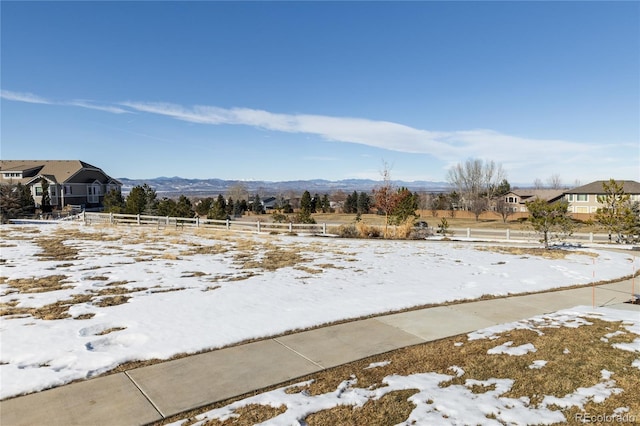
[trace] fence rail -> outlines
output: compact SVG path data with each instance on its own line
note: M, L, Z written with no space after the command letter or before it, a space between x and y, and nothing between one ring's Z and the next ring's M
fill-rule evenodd
M206 228L245 232L267 233L272 232L305 233L317 235L324 235L335 234L342 224L336 223L304 224L280 223L253 221L218 220L196 218L183 218L109 213L84 212L76 217L86 224L108 224L115 225L122 224L148 226L153 226L159 228ZM492 229L472 228L449 228L448 232L452 233L454 237L465 237L469 239L506 241L518 241L537 242L541 237L532 230ZM604 234L592 233L576 233L565 239L569 242L608 242L608 235Z
M540 236L535 231L531 230L494 229L484 229L480 228L476 229L468 228L449 228L449 232L452 232L454 236L479 239L484 239L514 241L540 241ZM592 232L588 233L575 233L564 239L569 242L587 242L591 243L598 242L608 242L609 238L607 234L598 234Z
M295 233L299 232L315 234L327 235L327 229L332 226L339 227L339 224L329 225L325 223L319 224L270 223L272 222L224 220L202 219L198 217L192 218L183 218L125 214L84 212L80 218L85 224L109 224L116 225L121 224L154 226L160 228L166 228L170 227L181 228L202 228L223 229L236 231L257 232L286 232Z

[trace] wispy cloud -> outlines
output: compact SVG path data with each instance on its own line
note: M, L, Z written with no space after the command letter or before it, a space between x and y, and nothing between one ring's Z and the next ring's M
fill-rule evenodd
M39 96L26 92L16 92L5 90L0 90L0 97L6 100L22 102L40 104L53 104L53 102Z
M517 163L521 160L529 164L537 158L548 162L548 155L552 152L555 159L570 160L613 148L610 144L597 145L554 139L536 139L504 134L494 130L482 129L455 131L435 131L419 129L388 121L377 121L359 118L296 114L283 114L245 108L235 108L227 109L210 106L196 106L189 108L174 104L157 103L126 102L121 105L137 111L162 115L176 119L196 123L218 125L223 124L252 126L257 128L282 132L315 134L329 141L355 143L393 151L431 155L443 161L458 161L462 158L473 157L490 158L497 161Z
M74 106L83 108L97 110L117 114L131 113L131 111L122 108L117 106L107 105L100 105L92 103L88 101L82 100L76 100L60 104L63 105Z
M397 123L350 117L340 117L305 114L285 114L247 108L225 108L201 105L189 107L171 103L155 103L130 101L107 105L83 100L56 102L28 93L2 91L2 98L13 101L82 107L118 114L138 112L160 115L187 122L209 125L241 125L269 131L315 135L330 142L353 143L393 151L428 155L443 162L447 168L463 159L473 157L489 159L502 163L507 170L537 170L543 176L570 169L577 170L587 167L609 171L617 161L623 164L630 164L625 152L637 152L637 142L596 144L554 139L539 139L510 135L489 129L439 131L419 129Z
M118 114L129 113L133 112L119 106L111 105L100 105L87 100L55 101L27 92L16 92L5 90L0 91L0 97L5 100L37 104L68 106L80 107L87 109L91 109Z

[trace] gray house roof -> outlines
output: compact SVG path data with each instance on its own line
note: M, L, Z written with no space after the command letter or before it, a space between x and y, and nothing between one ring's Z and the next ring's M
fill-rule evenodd
M610 180L598 180L585 185L568 190L565 191L566 194L604 194L603 183L608 183ZM615 182L623 184L623 191L627 194L640 194L640 182L630 180L626 180L622 181L618 180Z

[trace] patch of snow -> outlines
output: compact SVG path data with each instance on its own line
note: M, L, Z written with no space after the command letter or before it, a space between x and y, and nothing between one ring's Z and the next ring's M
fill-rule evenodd
M544 367L548 362L549 361L543 360L534 360L532 364L527 367L530 369L540 369Z
M392 362L388 361L381 361L383 362L372 363L368 365L365 369L370 369L374 368L383 367L390 364Z
M487 354L506 354L512 356L519 356L524 355L530 352L536 352L537 350L533 344L529 343L514 347L512 347L513 343L510 341L503 344L490 349L487 352Z

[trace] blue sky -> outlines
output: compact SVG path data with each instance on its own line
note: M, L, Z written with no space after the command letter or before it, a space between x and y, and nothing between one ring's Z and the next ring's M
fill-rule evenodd
M557 174L566 184L611 178L640 180L640 2L23 2L1 1L1 158L6 159L80 159L99 166L114 177L149 178L160 176L267 180L379 178L383 161L390 165L393 179L443 181L450 166L474 157L501 163L510 182L525 184Z

